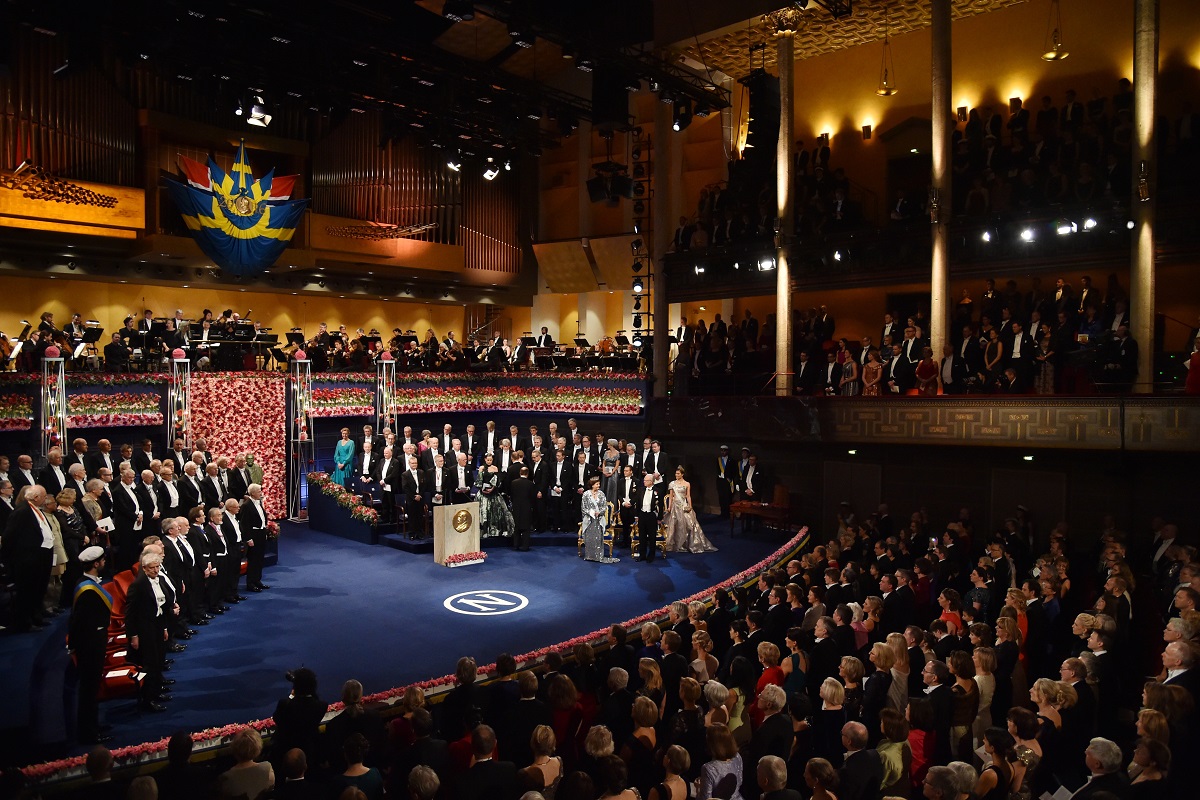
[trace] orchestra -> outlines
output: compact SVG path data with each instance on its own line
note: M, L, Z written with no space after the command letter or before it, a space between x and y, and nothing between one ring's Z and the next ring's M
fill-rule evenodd
M286 369L298 352L304 351L314 372L374 372L376 362L388 352L400 371L475 371L635 371L646 369L651 348L637 340L632 344L619 330L617 337L605 337L593 344L580 337L567 346L556 343L545 326L537 336L529 332L514 340L498 335L482 338L477 331L463 344L451 329L441 340L431 328L421 338L411 329L394 328L386 343L378 330L358 328L351 334L343 324L334 331L323 321L310 339L300 327L293 327L281 337L251 318L252 310L241 316L228 308L219 314L204 308L197 320L186 317L181 309L169 317L157 317L151 309L126 314L121 327L100 344L105 332L97 320L85 320L77 312L60 331L51 312L41 313L36 330L28 324L15 343L0 330L0 370L39 371L48 346L57 345L68 369L117 372L137 371L154 372L168 369L177 351L182 351L195 370L229 371Z

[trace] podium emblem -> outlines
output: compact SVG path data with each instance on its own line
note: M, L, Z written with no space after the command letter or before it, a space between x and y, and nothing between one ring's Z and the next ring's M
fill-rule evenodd
M457 512L452 519L452 525L455 531L462 533L466 531L471 527L473 519L471 513L464 509Z

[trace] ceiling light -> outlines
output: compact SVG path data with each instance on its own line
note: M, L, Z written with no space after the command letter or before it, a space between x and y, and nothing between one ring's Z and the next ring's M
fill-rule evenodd
M895 95L899 92L895 82L895 69L889 33L889 7L885 4L884 11L885 33L881 60L879 84L875 92L879 97L890 97Z
M1132 220L1128 220L1130 221L1127 221L1126 226L1128 230L1132 230L1136 227L1136 223Z
M698 264L694 266L694 274L701 275L705 273L705 266Z
M239 100L235 110L235 115L239 116L243 116L244 110L241 101Z
M1025 242L1032 242L1035 237L1035 231L1031 228L1026 228L1021 231L1020 236L1021 240Z
M637 238L631 241L631 249L632 253L636 254L644 246L644 242L642 238Z
M643 267L642 259L635 259L631 266L631 268L634 274L640 273Z
M358 59L353 59L352 62L355 66L364 67L368 66L368 62Z
M1069 53L1062 41L1062 28L1060 0L1052 0L1050 7L1044 44L1044 51L1040 58L1046 61L1059 61L1067 58Z
M640 294L644 291L645 285L643 280L640 276L634 278L632 284L632 289L635 294Z
M770 271L776 268L775 258L764 258L758 262L758 267L759 271Z
M635 313L633 316L633 327L636 329L640 329L642 326L642 315Z
M642 306L642 296L638 296L634 298L633 309L636 311L640 310Z
M1078 230L1076 222L1066 219L1061 219L1056 222L1056 230L1059 236L1063 236L1070 235Z
M261 96L255 96L248 115L246 120L248 124L260 127L267 127L271 123L272 115L268 112L264 101Z
M494 180L500 173L500 169L494 164L494 160L492 158L488 158L488 163L483 173L483 177L488 181Z
M510 160L506 160L504 164L504 170L507 171L511 171L512 169L511 162Z
M581 71L586 72L592 72L595 68L595 61L589 57L585 56L580 56L576 61L576 68Z
M1088 231L1092 230L1097 227L1098 221L1093 218L1089 217L1084 220L1083 227L1084 231Z
M537 106L532 106L525 112L525 118L534 121L540 121L543 114L541 108Z
M835 250L833 256L834 260L837 262L841 262L843 257L841 250Z
M674 104L673 121L672 128L674 131L679 132L687 128L690 124L692 120L692 105L690 100L686 98L678 99Z
M450 159L446 162L448 168L455 172L460 172L462 165L461 159L456 157Z
M981 236L982 241L986 243L991 241L992 237L990 231L984 231Z

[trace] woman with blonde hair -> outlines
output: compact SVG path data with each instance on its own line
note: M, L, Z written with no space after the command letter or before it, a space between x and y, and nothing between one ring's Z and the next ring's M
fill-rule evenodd
M1160 742L1165 745L1170 745L1170 726L1166 716L1160 711L1149 708L1144 708L1139 711L1136 720L1136 734L1143 739L1152 739Z
M693 677L703 685L715 676L719 668L719 660L712 654L713 644L710 634L705 630L698 630L692 635L693 653L693 659L690 665Z
M876 643L871 647L868 658L875 668L864 682L861 719L867 729L869 738L872 743L878 742L880 734L879 722L882 711L887 707L900 712L904 705L896 705L898 699L892 691L896 683L893 670L896 661L894 651L888 644ZM902 684L907 695L906 684Z
M780 653L778 648L773 642L759 642L757 649L758 660L763 670L757 681L755 695L756 700L767 686L773 685L782 687L785 679L784 671L778 666ZM765 714L756 701L750 708L750 717L752 725L756 728L761 724Z
M530 736L530 748L533 754L533 759L531 764L518 772L518 783L523 791L532 791L541 793L546 800L553 800L557 787L564 773L562 756L556 756L557 742L553 729L546 725L537 725Z
M813 755L827 759L838 766L842 764L844 749L841 742L841 731L847 720L844 705L845 694L843 685L834 678L826 678L822 683L819 690L819 696L822 701L821 709L814 714Z
M1024 671L1020 661L1020 633L1015 617L1000 615L996 624L996 643L995 647L997 663L994 673L996 684L993 697L992 710L993 720L1003 719L1007 711L1013 704L1014 698L1022 698L1025 691Z
M414 685L406 688L399 705L403 709L402 713L389 723L389 738L394 745L404 747L410 745L415 739L411 721L414 713L419 709L425 707L425 694L423 689Z
M911 669L909 661L908 645L904 635L900 633L890 633L886 639L886 645L892 652L894 662L890 669L892 680L888 692L888 705L899 710L904 708L908 700L908 689Z
M658 743L656 726L659 720L659 708L648 697L637 697L631 711L635 729L620 749L620 758L628 768L630 785L641 791L647 791L654 785L658 772L658 765L655 755Z
M845 688L845 694L844 705L849 719L856 720L861 718L864 696L863 681L865 670L864 666L858 658L851 656L843 656L839 665L839 676Z
M638 695L649 698L656 706L661 708L664 698L663 679L658 662L651 658L643 658L639 660L638 671L642 684L638 691Z
M972 655L975 671L974 679L979 690L979 704L976 718L972 726L972 738L973 748L977 749L982 743L984 732L993 725L991 709L996 683L993 673L996 666L996 651L990 647L976 647Z
M230 745L230 753L235 762L234 766L219 776L217 784L219 798L233 800L247 798L254 800L265 795L274 787L275 777L270 762L257 762L262 750L262 739L257 730L246 726L236 733Z
M663 654L661 648L662 629L655 623L651 622L647 622L642 627L640 631L643 646L638 653L639 658L651 658L657 662L661 661Z

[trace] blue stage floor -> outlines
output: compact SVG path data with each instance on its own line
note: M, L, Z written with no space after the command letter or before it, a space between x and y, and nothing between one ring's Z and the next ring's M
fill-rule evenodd
M727 527L712 517L702 521L720 552L702 555L678 554L643 565L620 551L621 563L607 566L580 560L574 547L544 546L522 554L505 547L491 548L486 563L452 570L435 564L431 556L406 553L384 546L364 545L309 530L306 526L285 524L280 543L280 565L268 569L264 580L274 588L254 595L205 627L176 658L169 676L178 680L167 713L138 716L131 698L102 705L102 720L114 726L114 747L155 740L180 729L192 730L267 717L289 689L284 672L304 665L317 671L322 699L338 701L343 681L356 677L370 693L453 672L456 658L469 653L481 664L492 663L499 652L524 653L629 619L706 588L758 562L784 542L777 539L730 539ZM0 715L4 742L35 748L25 758L39 760L84 752L83 748L63 746L62 699L66 614L43 633L0 637L0 680L4 686ZM514 591L529 600L519 611L498 616L469 616L448 610L443 603L454 594L480 590Z

